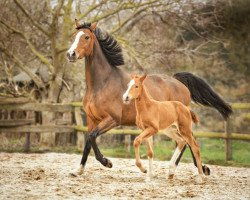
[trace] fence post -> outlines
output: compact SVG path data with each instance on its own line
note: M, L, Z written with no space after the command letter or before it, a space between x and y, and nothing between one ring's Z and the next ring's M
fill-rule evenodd
M30 132L27 132L25 135L24 151L25 152L29 152L30 150ZM26 114L26 119L30 119L31 117L32 111L27 111Z
M124 144L125 142L125 148L127 152L130 152L131 148L131 135L125 135Z
M85 140L84 133L79 131L77 131L77 146L78 150L82 151L83 149L83 145L85 144ZM77 125L83 126L83 120L81 115L81 111L80 107L75 107L75 120Z
M232 160L232 140L230 139L232 131L231 126L232 126L230 118L229 120L228 118L225 122L225 132L226 136L225 143L225 155L226 161L228 161Z

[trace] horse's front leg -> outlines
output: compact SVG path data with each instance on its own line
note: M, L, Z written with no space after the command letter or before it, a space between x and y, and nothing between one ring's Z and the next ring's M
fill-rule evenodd
M147 138L155 134L157 131L156 132L153 128L149 127L151 128L146 128L140 135L135 138L134 143L135 150L136 166L142 171L140 172L147 173L147 170L144 168L140 159L140 146L142 141Z
M84 172L84 170L87 160L89 154L91 149L91 142L89 137L88 136L84 147L82 156L80 164L80 168L78 169L76 173L71 173L71 175L76 176L77 174L80 175ZM88 116L87 115L87 119L88 133L90 133L97 125L94 120L93 120Z
M116 126L118 126L117 125L116 121L111 117L109 116L105 118L97 125L97 127L93 129L89 135L89 139L92 147L94 151L96 159L103 165L106 167L111 168L112 166L112 162L103 156L100 151L96 143L96 138L101 135L108 131Z

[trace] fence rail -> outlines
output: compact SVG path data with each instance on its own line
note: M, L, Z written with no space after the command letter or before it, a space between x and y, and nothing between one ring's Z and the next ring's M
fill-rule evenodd
M25 132L36 133L50 132L69 133L75 131L87 132L88 128L85 126L79 126L75 125L71 126L63 125L22 125L22 126L21 130L19 125L11 126L7 125L9 126L0 126L0 132L21 133L27 133ZM196 131L193 133L195 137L200 138L218 138L223 139L242 140L250 140L250 134L231 133L231 134L228 138L226 134L227 133L219 132L210 132ZM137 129L113 129L109 131L105 134L113 134L132 135L137 135L141 133L141 131ZM157 134L164 135L164 132L161 131Z
M0 120L0 132L19 133L28 133L27 136L28 138L30 133L56 132L59 133L68 133L76 131L87 132L87 127L81 123L74 125L34 125L33 120L31 119L8 120ZM79 110L82 106L82 102L60 103L39 103L31 102L24 98L20 99L17 98L13 101L0 99L0 110L17 111L36 111L41 112L45 111L66 113L64 112L75 112L75 117L79 116ZM230 120L225 122L225 132L206 132L198 131L194 132L194 136L198 138L218 138L225 139L225 144L226 160L232 160L232 147L231 140L241 140L250 141L250 134L244 134L234 133L231 128L231 124ZM108 130L107 134L115 134L136 135L140 133L141 131L137 129L113 129L109 131ZM233 103L232 105L233 109L238 110L250 110L250 103ZM250 113L246 113L245 116L246 119L250 119ZM76 119L78 122L83 120ZM163 134L163 132L159 132L159 134Z

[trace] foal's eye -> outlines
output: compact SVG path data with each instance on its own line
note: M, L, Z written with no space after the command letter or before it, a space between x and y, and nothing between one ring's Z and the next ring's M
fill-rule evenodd
M85 39L87 40L91 37L88 36L86 36Z
M136 85L135 88L138 88L138 85Z

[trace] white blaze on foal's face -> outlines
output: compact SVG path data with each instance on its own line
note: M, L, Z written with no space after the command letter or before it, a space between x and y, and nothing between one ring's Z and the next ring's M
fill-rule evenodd
M85 34L83 31L80 31L76 34L75 39L73 43L68 51L68 56L69 58L73 56L76 56L77 59L78 55L73 55L76 54L76 51L75 51L77 47L80 40L81 36Z
M123 95L123 99L124 103L129 103L131 99L131 98L129 94L129 93L132 87L135 83L134 79L132 79L128 84L128 89L127 90Z

